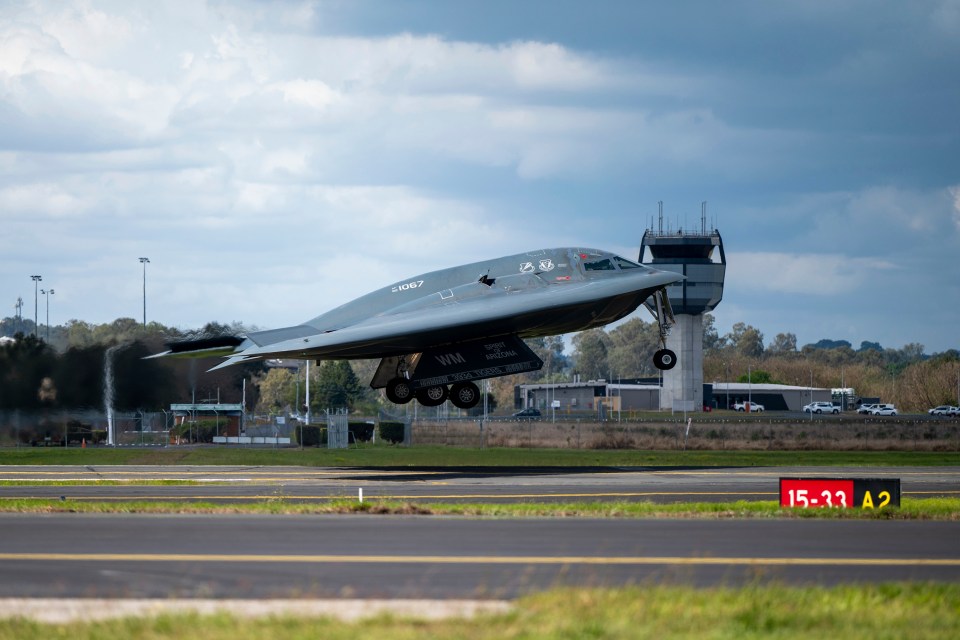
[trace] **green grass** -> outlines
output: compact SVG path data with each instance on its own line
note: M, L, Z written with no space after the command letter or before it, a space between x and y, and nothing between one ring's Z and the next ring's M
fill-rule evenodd
M327 467L604 467L639 466L755 467L764 466L941 466L960 465L960 452L890 451L718 451L714 450L676 451L494 448L481 449L436 446L406 447L376 445L340 450L314 449L260 449L217 446L179 447L139 449L131 448L14 448L0 450L0 465L293 465Z
M0 480L0 486L198 486L202 485L207 486L228 483L224 482L202 482L191 480L104 480L91 479L87 480Z
M19 498L0 500L0 512L31 513L66 513L223 514L339 514L350 513L458 516L477 517L582 517L605 518L785 518L874 519L913 519L960 520L960 498L903 498L901 507L878 510L844 509L796 509L782 508L774 501L740 501L725 503L683 503L661 504L649 502L601 502L488 504L484 503L418 503L378 500L360 502L348 499L337 499L324 502L300 502L280 498L248 503L229 503L170 501L102 501Z
M208 616L188 614L114 620L94 623L43 624L18 619L0 620L0 639L45 640L52 638L115 640L134 638L203 638L207 640L239 640L269 638L308 638L373 640L422 638L476 640L615 638L753 639L774 637L779 639L810 638L880 639L893 638L932 639L960 637L960 585L894 584L831 587L793 587L767 584L701 589L676 586L649 585L619 589L560 589L520 598L509 613L480 615L473 618L432 621L404 618L402 612L353 622L289 616L248 619L225 613Z

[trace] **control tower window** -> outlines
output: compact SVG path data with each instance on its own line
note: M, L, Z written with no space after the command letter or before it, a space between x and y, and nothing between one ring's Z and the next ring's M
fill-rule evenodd
M611 260L606 258L604 259L596 260L588 262L584 262L583 265L585 271L598 271L617 270Z

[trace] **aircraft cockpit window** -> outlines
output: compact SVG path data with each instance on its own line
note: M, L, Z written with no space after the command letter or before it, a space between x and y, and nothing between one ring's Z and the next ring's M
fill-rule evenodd
M596 260L583 263L584 271L598 271L617 270L613 262L607 258Z
M642 266L619 256L615 256L614 259L619 267L622 269L629 269L642 268Z

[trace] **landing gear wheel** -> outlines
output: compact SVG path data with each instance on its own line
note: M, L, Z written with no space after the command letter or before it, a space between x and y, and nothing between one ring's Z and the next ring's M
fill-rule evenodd
M422 406L435 407L444 403L448 396L448 390L446 386L442 385L427 387L416 391L416 397Z
M655 352L653 359L655 367L660 370L669 370L673 368L677 361L676 354L672 351L668 349L662 349Z
M397 377L390 380L386 386L386 395L389 401L396 404L405 404L409 402L413 399L414 395L413 389L408 379L401 377Z
M480 400L480 390L473 382L458 382L451 387L450 394L451 402L457 407L461 409L469 409L477 405Z

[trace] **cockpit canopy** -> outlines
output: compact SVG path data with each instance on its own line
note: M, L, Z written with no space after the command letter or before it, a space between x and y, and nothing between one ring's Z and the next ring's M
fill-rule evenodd
M601 271L612 271L634 269L645 269L642 265L636 263L616 255L595 255L581 253L582 264L585 272Z

